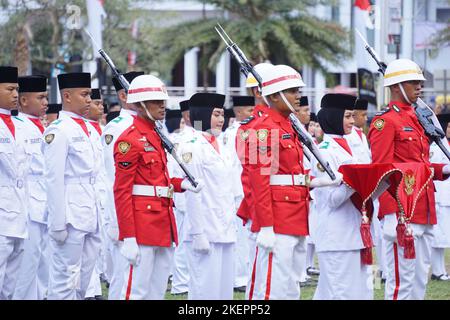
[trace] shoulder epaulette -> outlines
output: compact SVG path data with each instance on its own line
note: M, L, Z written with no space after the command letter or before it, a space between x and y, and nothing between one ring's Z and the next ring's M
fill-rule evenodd
M113 120L112 121L112 122L117 123L118 123L123 120L123 117L119 116L117 117Z
M320 145L319 149L328 149L329 145L329 143L330 142L326 141L324 142Z
M252 115L245 119L240 122L241 125L244 125L249 123L255 119L256 118Z
M375 116L380 116L385 114L391 110L391 108L387 107L385 108L379 112L376 113Z
M23 122L25 121L17 116L14 116L14 118L22 122Z

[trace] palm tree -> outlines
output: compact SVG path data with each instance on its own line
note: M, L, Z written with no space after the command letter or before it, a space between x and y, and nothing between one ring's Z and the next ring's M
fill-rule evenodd
M219 22L231 37L241 48L253 63L257 63L269 60L273 63L283 63L299 68L305 65L325 71L325 62L337 64L345 57L349 55L348 32L342 27L336 23L320 19L312 15L310 11L316 4L333 4L333 0L214 0L203 0L204 3L213 4L227 13L230 19L218 18L205 18L200 20L184 22L162 30L158 42L166 63L171 66L181 59L186 51L193 47L199 47L203 50L200 60L200 67L203 71L207 68L212 71L220 56L226 47L214 30L214 26Z

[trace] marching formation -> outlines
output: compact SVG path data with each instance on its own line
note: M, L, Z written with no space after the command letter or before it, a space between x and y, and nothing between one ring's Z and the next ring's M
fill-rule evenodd
M248 96L231 96L232 114L225 107L226 96L216 93L197 93L181 103L178 111L165 109L169 95L163 82L155 76L133 71L122 76L130 85L125 88L123 78L112 78L121 110L109 110L106 124L101 120L105 111L100 90L91 87L91 75L87 73L68 73L57 76L62 105L48 104L47 79L41 76L19 77L16 67L0 67L0 300L62 300L101 299L101 281L107 282L109 300L141 300L164 299L167 289L172 295L187 294L189 299L232 299L235 291L244 292L248 300L299 299L301 288L312 275L320 275L313 299L373 299L374 277L385 278L385 299L424 299L430 266L433 280L450 281L445 267L444 250L450 246L450 162L440 148L429 138L414 112L424 79L421 69L412 60L398 59L389 64L384 75L384 85L390 89L391 101L367 124L367 101L348 94L329 93L323 96L317 115L310 112L307 98L300 91L305 85L300 74L288 65L257 64L247 77ZM450 114L437 116L449 142L450 138Z

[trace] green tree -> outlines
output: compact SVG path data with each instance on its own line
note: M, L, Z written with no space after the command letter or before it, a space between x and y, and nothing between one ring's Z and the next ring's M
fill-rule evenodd
M185 22L163 29L158 38L161 53L164 57L165 65L172 65L178 61L189 48L200 47L202 51L200 66L203 71L207 68L212 71L225 47L213 27L219 22L231 37L241 48L253 63L257 63L269 60L273 63L283 63L299 68L306 65L326 71L325 62L339 64L342 59L349 55L348 32L342 27L336 23L320 19L311 14L310 10L319 4L330 5L336 1L316 0L202 0L206 4L212 4L223 10L222 18L208 17L199 20Z
M21 74L25 74L30 63L35 73L41 73L49 76L51 68L57 65L62 66L66 71L85 62L93 59L93 51L99 48L93 48L90 40L82 30L68 28L68 21L74 12L67 9L68 5L80 7L80 27L84 28L88 24L85 0L35 0L30 6L30 1L22 0L13 5L8 1L0 2L0 9L8 19L1 24L2 34L0 41L0 66L9 64L18 66ZM129 50L135 50L139 58L137 64L134 68L148 72L155 71L161 72L157 58L149 39L155 31L153 26L158 19L153 19L149 22L145 17L146 13L136 9L130 9L136 1L128 0L109 0L104 2L107 17L104 21L103 47L122 71L127 71L127 55ZM140 35L137 39L133 39L130 32L132 23L138 19L140 23ZM69 57L77 55L81 56L81 61L69 61Z

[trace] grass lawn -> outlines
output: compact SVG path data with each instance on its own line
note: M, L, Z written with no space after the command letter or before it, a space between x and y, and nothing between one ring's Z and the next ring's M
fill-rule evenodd
M425 300L450 300L450 281L433 281L429 280ZM312 300L316 287L314 284L313 286L303 287L301 289L301 300ZM374 295L374 300L384 300L384 284L379 283L377 280L375 284ZM168 292L165 297L165 299L170 300L187 300L187 295L176 296L172 295ZM446 270L450 273L450 251L448 248L446 251ZM244 300L244 293L239 293L235 292L234 296L234 300ZM106 300L107 298L107 288L102 283L103 295ZM312 278L317 280L317 277Z

